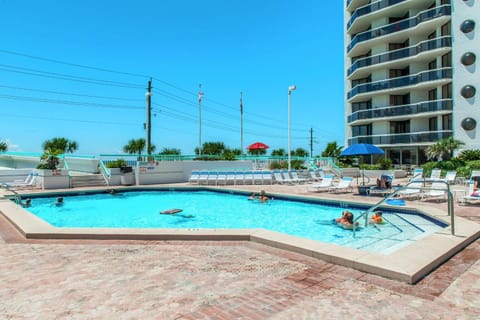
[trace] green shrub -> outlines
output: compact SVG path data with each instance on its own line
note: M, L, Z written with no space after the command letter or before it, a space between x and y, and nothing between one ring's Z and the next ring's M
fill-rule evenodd
M480 160L480 151L479 149L476 149L472 150L465 150L459 153L460 154L456 157L463 160L464 161L471 161Z
M125 160L123 159L117 159L117 160L109 162L106 165L107 168L122 168L127 166L127 164Z

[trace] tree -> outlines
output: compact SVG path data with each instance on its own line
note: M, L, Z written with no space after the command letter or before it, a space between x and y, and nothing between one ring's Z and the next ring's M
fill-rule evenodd
M338 158L341 153L343 146L338 146L336 141L332 142L329 142L324 150L321 155L323 157L329 157Z
M302 148L297 148L297 149L291 152L292 157L293 156L300 157L307 157L308 155L308 151Z
M6 142L2 141L0 141L0 152L4 152L8 150L8 146Z
M57 167L59 163L59 159L58 157L63 151L59 149L55 149L47 148L41 157L41 160L45 161L45 163L39 165L38 168L40 169L44 169L55 170Z
M272 150L271 155L274 156L284 156L286 155L286 151L282 148L278 149Z
M159 155L181 155L181 151L180 149L172 148L163 148L161 152L159 152Z
M78 143L75 141L71 140L61 137L56 137L49 140L44 141L42 145L43 150L46 151L49 149L53 152L54 151L59 151L58 155L59 154L72 153L78 149Z
M198 147L196 148L195 149L195 154L199 155L200 153L203 155L221 155L226 148L223 142L204 142L200 151Z
M426 155L429 160L437 159L438 161L447 160L452 159L454 151L458 149L466 143L461 142L463 141L456 140L452 137L448 137L438 141L434 144L426 148Z
M251 155L265 155L266 153L266 149L249 149L247 153Z

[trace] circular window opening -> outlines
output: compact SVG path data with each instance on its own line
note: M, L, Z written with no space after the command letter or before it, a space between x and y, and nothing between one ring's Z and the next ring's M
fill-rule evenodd
M475 87L470 85L465 85L461 90L461 95L465 98L471 98L475 95L476 91Z
M471 52L466 52L468 53L464 53L461 58L461 63L466 66L468 66L474 64L476 59L476 55L475 54Z
M470 118L467 118L463 119L461 125L464 130L469 131L475 129L476 125L476 120L472 118L468 117Z
M460 28L463 33L468 33L474 30L475 24L476 23L472 20L465 20L461 25L461 27Z

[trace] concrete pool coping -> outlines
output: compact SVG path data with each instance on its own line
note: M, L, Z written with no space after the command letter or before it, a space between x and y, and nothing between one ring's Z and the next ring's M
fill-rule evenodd
M480 225L476 223L460 217L455 217L455 236L451 235L451 230L450 226L416 241L393 252L385 255L292 236L277 232L261 229L131 229L105 228L62 228L54 227L6 198L2 198L0 202L0 211L26 238L35 239L82 239L137 240L164 240L251 241L281 249L299 253L336 264L408 283L415 283L431 271L472 242L480 236ZM133 187L123 188L119 190L172 190L176 189L191 190L207 190L227 192L239 192L239 190L231 190L227 188L217 189L206 187ZM73 194L105 191L105 187L101 189L95 189L67 191L63 190L58 190L54 192L39 192L31 195ZM430 208L427 215L449 224L451 218L444 212L435 208ZM347 204L366 206L362 202L340 201ZM308 197L288 196L293 199L309 199ZM338 200L324 200L325 202L338 203ZM311 198L317 202L320 198ZM416 210L426 215L424 211Z

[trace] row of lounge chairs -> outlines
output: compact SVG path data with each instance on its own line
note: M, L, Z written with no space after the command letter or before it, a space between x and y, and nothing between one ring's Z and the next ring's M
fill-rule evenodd
M353 184L353 178L349 177L342 177L338 184L334 184L334 175L325 175L320 183L316 184L315 183L310 186L309 191L316 192L328 191L329 192L348 192L353 190L352 182Z
M18 189L25 188L32 188L36 186L38 177L38 173L34 173L30 172L24 180L15 180L11 182L7 182L2 184L3 187L9 189L15 189L20 188Z
M230 185L253 184L271 184L275 183L282 184L288 184L290 185L320 180L324 173L320 171L309 171L309 176L299 176L298 171L286 171L275 170L271 171L193 171L188 181L193 184L216 185L225 185L232 184Z

